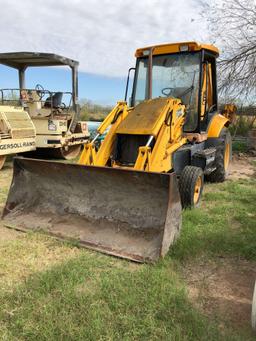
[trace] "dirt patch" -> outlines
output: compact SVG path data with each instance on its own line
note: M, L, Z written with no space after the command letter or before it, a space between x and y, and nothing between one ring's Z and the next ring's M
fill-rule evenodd
M245 154L240 153L238 154L234 154L233 157L232 161L229 167L229 172L228 179L236 180L241 179L248 179L251 177L255 176L255 168L252 163L256 161L256 157L249 156Z
M183 273L185 282L187 283L189 296L196 306L206 314L212 318L215 316L221 317L222 321L220 327L224 327L224 325L229 324L235 328L246 328L250 329L251 313L251 307L254 285L256 277L256 262L251 262L243 260L223 258L218 261L201 260L195 264L186 264Z
M18 231L6 228L0 225L0 244L7 241L13 240L17 238L23 234L19 232Z

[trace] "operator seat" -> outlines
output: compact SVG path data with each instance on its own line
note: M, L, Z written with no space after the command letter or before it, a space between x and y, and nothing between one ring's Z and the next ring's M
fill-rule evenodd
M60 107L62 103L62 101L63 93L61 92L56 92L54 95L47 97L46 102L45 100L44 108L50 108L52 107L56 109Z

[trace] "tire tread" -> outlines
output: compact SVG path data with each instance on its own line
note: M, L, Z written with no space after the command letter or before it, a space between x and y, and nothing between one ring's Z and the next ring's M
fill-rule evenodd
M193 166L186 166L183 170L180 177L179 182L179 187L181 199L182 207L184 208L193 207L194 205L194 188L197 180L199 176L202 177L202 188L203 186L203 172L201 168ZM202 190L201 188L201 192L202 194Z
M227 143L230 143L230 146L232 150L232 145L231 136L229 132L226 128L223 128L220 135L219 139L219 143L217 147L215 161L215 166L216 168L212 173L207 176L207 179L209 182L216 183L225 181L227 173L224 167L224 159L225 147Z

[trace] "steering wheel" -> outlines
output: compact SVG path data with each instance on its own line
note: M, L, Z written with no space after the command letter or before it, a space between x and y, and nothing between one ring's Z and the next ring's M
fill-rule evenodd
M36 89L38 96L39 94L40 100L41 100L45 93L45 90L41 84L37 84L35 87L35 91Z
M164 96L169 97L173 97L171 96L170 96L174 88L172 87L165 87L167 88L163 88L161 91Z

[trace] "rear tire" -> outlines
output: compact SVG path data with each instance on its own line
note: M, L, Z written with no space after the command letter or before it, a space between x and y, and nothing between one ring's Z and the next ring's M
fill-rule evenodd
M198 205L200 201L203 189L204 181L204 177L202 169L198 167L192 166L186 166L183 170L180 177L179 182L179 187L181 199L182 208L192 208L198 206Z
M228 167L232 157L232 141L230 133L226 128L223 128L220 134L219 141L219 143L216 149L215 164L216 169L210 174L207 176L207 180L211 182L222 182L226 179L227 175Z
M2 169L6 160L6 156L5 155L1 155L3 156L0 156L0 171Z

